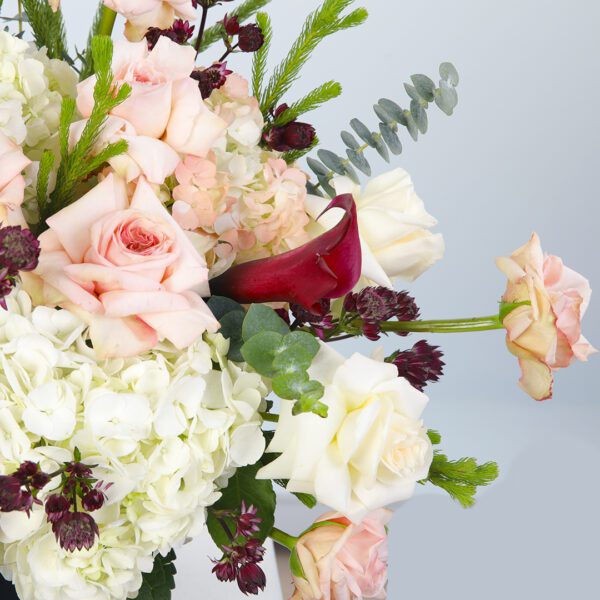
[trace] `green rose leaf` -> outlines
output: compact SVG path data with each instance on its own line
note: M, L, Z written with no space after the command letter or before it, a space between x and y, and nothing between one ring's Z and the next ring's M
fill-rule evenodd
M143 574L143 583L137 596L137 600L171 600L171 591L175 589L175 582L174 577L176 573L174 562L176 558L175 552L172 549L167 556L157 555L154 560L154 564L152 572Z
M258 304L253 304L250 308L244 320L242 331L243 340L247 342L254 336L262 332L268 331L277 333L282 336L288 334L290 330L286 323L280 318L274 310L266 306Z
M258 464L251 466L239 468L229 481L227 486L222 492L222 497L208 512L207 526L213 540L217 546L229 545L230 541L221 524L215 515L215 511L238 510L244 500L247 506L252 505L258 508L258 515L262 520L259 531L255 536L263 542L273 529L276 504L276 498L271 480L257 480L257 474L262 465Z

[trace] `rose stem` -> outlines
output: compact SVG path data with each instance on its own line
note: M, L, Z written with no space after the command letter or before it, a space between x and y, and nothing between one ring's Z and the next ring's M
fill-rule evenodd
M295 548L298 538L284 532L274 527L271 531L270 536L275 542L291 551Z

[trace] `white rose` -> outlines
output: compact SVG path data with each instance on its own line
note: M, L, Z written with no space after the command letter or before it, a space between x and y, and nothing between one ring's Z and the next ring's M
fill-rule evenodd
M77 402L75 395L71 387L64 381L51 381L31 391L25 400L25 409L22 416L23 421L28 430L32 433L53 441L59 441L67 439L72 433L75 427Z
M347 177L337 177L332 181L337 194L351 193L356 203L363 261L362 274L368 283L393 288L392 280L398 277L411 282L444 256L444 242L441 234L433 234L428 230L438 223L425 209L423 202L416 193L410 175L402 169L396 169L371 180L363 191ZM307 210L315 220L327 206L328 200L310 195L307 200ZM320 217L319 223L330 229L339 219L334 210Z
M395 366L356 354L347 360L325 346L316 357L311 376L325 383L325 394L322 400L328 407L328 417L323 419L313 414L292 415L292 402L283 402L275 436L267 451L282 455L259 471L258 477L264 479L289 479L288 490L313 494L321 502L346 515L353 520L360 520L370 511L408 498L413 494L416 482L427 477L433 455L432 446L420 418L428 399L424 394L411 387L405 379L399 378Z

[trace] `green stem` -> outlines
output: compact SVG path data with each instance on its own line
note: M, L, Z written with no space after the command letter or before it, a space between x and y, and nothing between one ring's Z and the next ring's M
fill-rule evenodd
M19 34L23 34L23 13L22 0L18 0L18 28Z
M100 23L98 29L98 35L105 35L110 37L112 34L117 14L112 10L104 6L102 12Z
M270 536L275 542L291 551L294 549L299 538L290 535L274 527L271 531Z
M270 413L260 413L260 415L264 421L272 422L274 423L278 423L279 421L279 415L274 414Z
M484 317L440 320L418 321L392 321L381 323L380 325L382 332L411 332L434 333L459 333L485 331L503 329L503 326L498 315L493 315ZM360 330L364 324L362 320L356 319L350 323L350 330Z

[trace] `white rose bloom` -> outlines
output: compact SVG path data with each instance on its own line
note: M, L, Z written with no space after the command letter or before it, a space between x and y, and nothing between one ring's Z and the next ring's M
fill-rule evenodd
M336 177L332 182L337 194L351 193L356 203L363 261L362 274L366 285L377 285L393 288L393 280L398 277L411 282L443 257L445 247L442 235L430 233L430 229L437 224L437 220L426 212L423 202L416 193L410 175L402 169L396 169L371 180L362 191L349 177ZM314 220L320 215L328 204L328 200L317 196L309 196L307 200L307 211ZM332 210L321 217L317 223L328 229L334 226L339 219L339 211Z
M44 148L51 148L55 142L54 138L58 130L60 113L63 97L75 97L77 80L77 74L66 62L47 58L45 51L38 50L34 45L18 39L7 32L0 30L0 131L22 147L30 159L39 159Z
M56 311L43 307L33 308L29 295L17 290L7 298L8 311L0 311L0 474L10 474L26 459L37 463L49 474L72 459L77 446L85 463L94 465L93 476L109 485L105 507L91 514L100 526L100 539L91 550L69 554L61 550L44 517L43 510L34 509L31 520L21 513L0 514L0 571L14 581L23 600L120 600L137 595L144 571L152 569L152 555L158 551L165 553L203 531L207 508L220 498L220 489L238 466L254 463L265 449L259 414L268 391L261 377L227 361L228 342L219 334L208 335L182 352L167 344L138 357L98 361L89 345L84 324L67 310ZM58 477L41 491L40 498L56 489Z
M372 510L409 498L414 492L416 482L427 477L433 456L432 446L420 418L428 400L426 396L412 387L404 378L398 378L395 366L356 354L346 360L328 347L322 347L312 368L312 376L325 384L325 393L322 402L328 406L328 417L323 419L311 413L292 416L292 402L283 402L276 433L267 451L282 454L259 472L258 477L265 479L289 479L288 491L313 494L321 502L346 515L353 520L359 520Z

